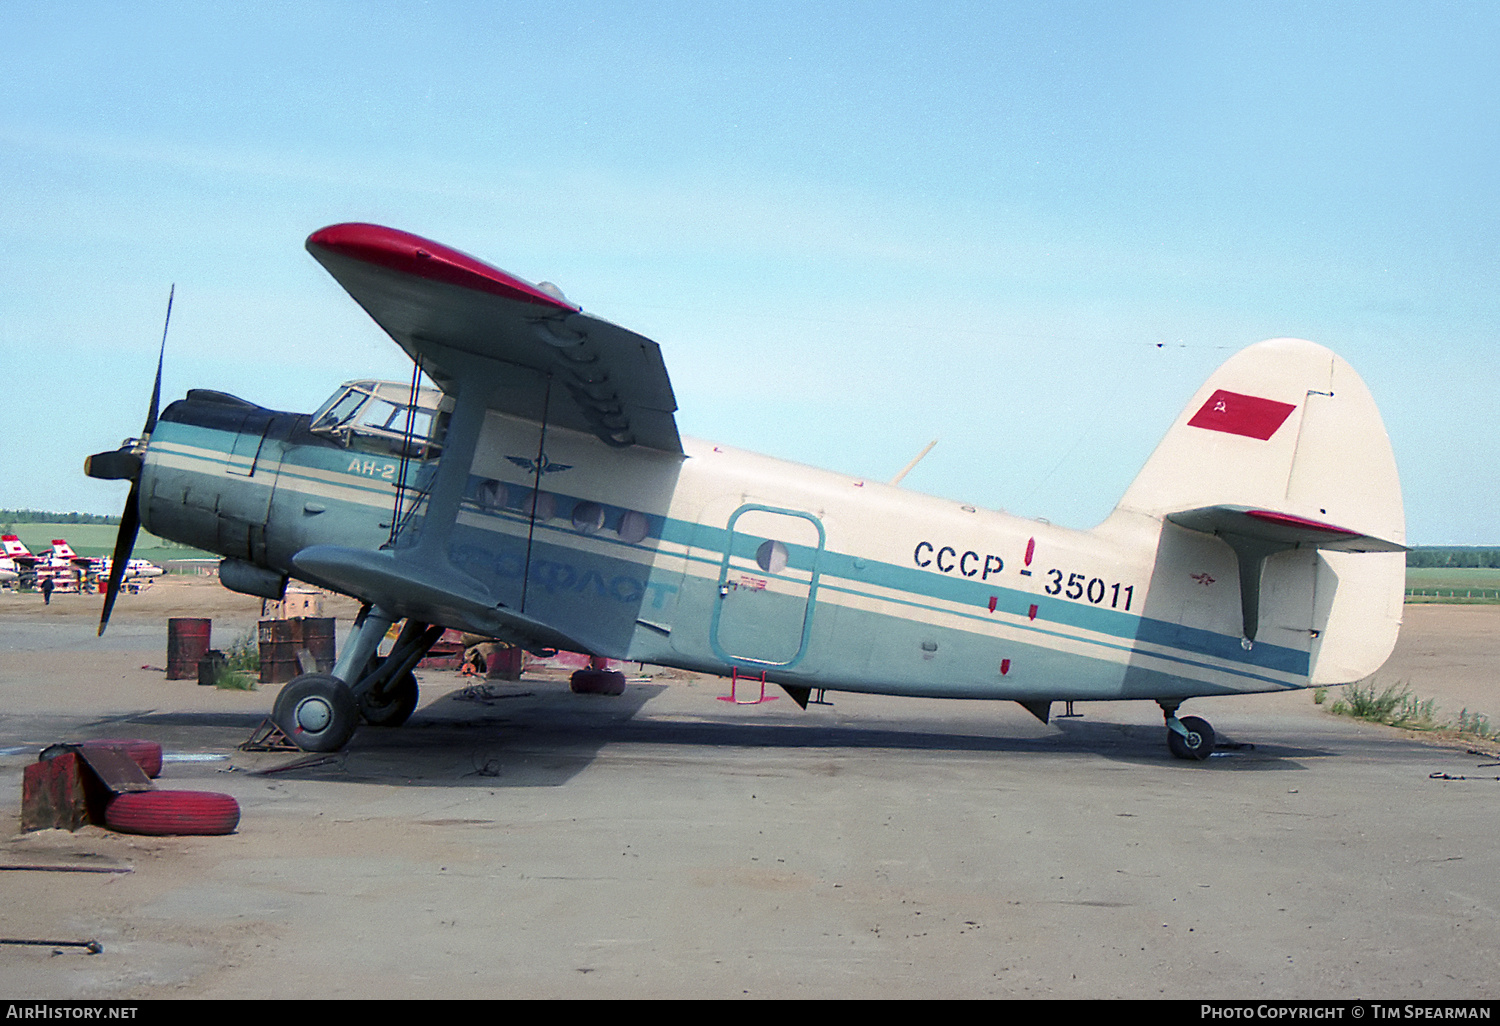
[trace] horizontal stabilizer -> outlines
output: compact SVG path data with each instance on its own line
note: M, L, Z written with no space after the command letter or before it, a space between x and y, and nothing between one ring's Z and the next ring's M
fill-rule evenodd
M1273 547L1273 551L1294 548L1314 548L1348 552L1405 552L1407 547L1396 541L1372 537L1354 530L1285 513L1239 506L1220 505L1204 507L1167 514L1166 519L1188 529L1221 536L1232 535L1252 539Z
M1322 549L1352 553L1401 552L1407 548L1398 542L1371 537L1349 529L1282 512L1224 505L1204 507L1168 514L1166 520L1187 529L1217 536L1230 546L1236 555L1241 596L1242 626L1243 637L1252 643L1258 633L1261 586L1265 560L1276 553L1299 548Z

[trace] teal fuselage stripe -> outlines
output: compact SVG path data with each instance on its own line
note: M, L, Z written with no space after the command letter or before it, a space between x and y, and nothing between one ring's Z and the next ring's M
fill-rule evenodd
M803 545L787 544L789 566L808 573L818 571L818 589L972 620L977 625L992 623L999 613L1020 619L1007 621L1009 628L1125 652L1136 650L1136 641L1164 649L1150 655L1189 667L1230 673L1283 688L1288 682L1253 672L1257 669L1306 677L1310 666L1309 652L1260 642L1245 650L1240 638L1123 611L1102 608L993 583L930 571ZM633 550L628 559L654 558L653 538L681 547L680 559L717 570L730 537L729 529L642 511L648 525L646 538L636 544L601 533L587 535L590 541ZM353 458L365 456L354 451L325 450L277 444L279 461L263 460L291 479L284 484L294 491L339 487L368 491L373 497L390 495L389 484L345 470ZM170 431L159 431L159 441L213 451L191 456L227 468L235 434L212 429L172 424ZM566 549L566 527L575 507L588 500L548 489L557 501L555 544ZM734 556L753 560L759 537L740 532L734 534ZM466 512L525 523L525 516L514 510L487 510L464 503ZM298 470L338 471L341 480L329 481L298 475ZM938 601L973 607L984 612L967 613L930 604ZM1082 638L1052 628L1069 627L1111 639ZM1218 659L1244 669L1212 665L1202 658ZM869 588L886 589L898 595L874 594ZM1028 616L1032 604L1039 608L1035 620ZM324 502L344 504L349 501L327 497ZM994 613L988 611L991 596L997 601ZM326 517L331 528L339 517Z
M980 607L988 613L989 597L996 596L996 612L1029 619L1029 606L1038 605L1037 620L1076 628L1130 642L1136 641L1267 670L1306 676L1310 665L1308 652L1259 642L1247 651L1239 638L1156 619L1028 592L1001 585L825 550L819 563L820 588L899 602L858 590L857 583L884 588L911 596L908 604L941 612L950 612L920 603L919 598ZM728 536L727 529L669 519L664 530L664 540L704 550L722 552ZM789 565L811 572L816 551L804 546L788 545ZM739 534L734 555L754 559L756 543ZM981 623L990 617L975 615L973 619ZM830 578L850 584L832 584Z

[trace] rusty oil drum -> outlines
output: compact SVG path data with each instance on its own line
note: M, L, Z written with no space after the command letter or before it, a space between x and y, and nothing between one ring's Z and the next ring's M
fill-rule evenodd
M297 656L304 650L311 655L314 666L306 667L306 672L330 673L336 661L336 619L330 618L299 618L260 621L258 632L261 683L285 683L301 675Z
M199 662L209 650L211 631L211 618L170 618L168 625L167 680L197 679Z
M297 676L296 651L300 644L296 622L292 620L262 620L258 626L259 672L259 683L285 683Z
M318 673L330 673L336 663L336 620L332 617L302 617L302 638L303 646L312 656ZM315 672L310 667L308 672Z

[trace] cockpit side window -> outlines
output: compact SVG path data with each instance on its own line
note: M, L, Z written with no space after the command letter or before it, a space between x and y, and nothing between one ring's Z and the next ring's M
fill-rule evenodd
M362 409L360 419L361 425L379 431L400 431L404 429L405 408L373 397Z
M407 443L407 424L410 407L404 402L392 401L386 383L361 383L348 385L323 405L311 420L310 430L336 441L343 446L380 454L429 459L441 454L441 434L434 431L434 410L420 406L411 415L411 442ZM443 418L436 427L445 428L447 423ZM424 403L430 404L433 400L424 398Z
M349 420L368 396L352 389L345 389L332 400L324 405L314 416L310 425L312 430L334 430Z

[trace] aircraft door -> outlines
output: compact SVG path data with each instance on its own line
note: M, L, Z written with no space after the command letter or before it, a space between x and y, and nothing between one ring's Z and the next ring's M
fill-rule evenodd
M717 594L710 629L710 642L715 655L723 661L766 667L790 667L800 662L806 653L814 615L821 562L826 536L820 520L808 513L746 503L734 511L729 518L718 579Z

